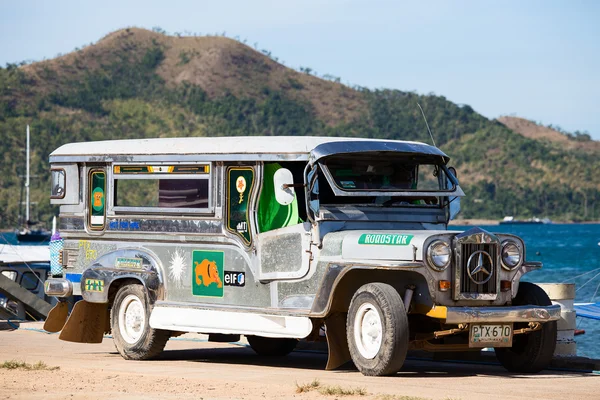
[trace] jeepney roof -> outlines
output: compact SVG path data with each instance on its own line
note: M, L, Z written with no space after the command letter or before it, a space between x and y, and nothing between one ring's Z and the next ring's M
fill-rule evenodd
M164 161L170 160L181 161L203 160L222 161L234 160L239 161L287 161L307 161L311 151L320 145L338 142L353 142L353 147L365 144L365 151L375 143L388 144L389 150L412 152L423 151L445 156L440 150L432 146L418 142L340 137L288 136L229 136L227 137L196 137L118 140L72 143L63 145L50 154L50 162L97 162Z

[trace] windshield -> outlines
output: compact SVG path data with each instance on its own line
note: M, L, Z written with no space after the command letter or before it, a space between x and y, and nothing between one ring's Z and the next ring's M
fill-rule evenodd
M430 160L407 159L396 155L395 157L390 156L368 157L333 157L327 160L325 165L335 185L339 189L349 192L375 191L396 192L415 191L424 192L451 190L452 187L447 188L446 174L442 166L434 163Z

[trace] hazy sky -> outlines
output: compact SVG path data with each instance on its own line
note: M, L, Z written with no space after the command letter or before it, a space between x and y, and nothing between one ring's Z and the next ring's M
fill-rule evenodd
M600 140L600 1L506 0L501 1L483 0L476 1L324 0L155 1L149 0L56 1L0 0L0 65L11 62L49 58L97 40L111 31L130 26L151 28L158 26L172 33L225 33L230 37L238 36L252 46L269 50L289 67L311 67L321 75L326 74L342 77L342 82L374 88L391 88L427 94L433 92L454 102L468 104L487 117L514 114L546 124L558 125L569 131L588 131L595 139Z

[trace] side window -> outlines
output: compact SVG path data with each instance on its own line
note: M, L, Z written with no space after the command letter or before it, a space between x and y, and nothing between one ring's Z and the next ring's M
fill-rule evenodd
M200 165L180 165L176 166L162 165L157 166L135 165L115 165L113 168L114 184L113 204L115 212L124 211L195 213L212 213L210 167L209 163Z
M40 278L38 273L28 272L24 272L21 279L21 286L28 290L34 290L38 287L38 283Z
M106 203L106 175L104 170L100 169L91 169L89 175L89 191L88 195L89 207L89 226L91 230L103 230L105 225Z
M246 245L250 245L252 240L250 228L249 213L249 204L252 191L253 193L255 177L254 169L250 167L229 167L226 174L227 184L226 182L227 192L227 217L226 226L227 230L239 236Z
M66 186L65 170L61 168L52 168L51 171L51 179L52 183L51 190L51 199L60 199L64 198L65 194Z

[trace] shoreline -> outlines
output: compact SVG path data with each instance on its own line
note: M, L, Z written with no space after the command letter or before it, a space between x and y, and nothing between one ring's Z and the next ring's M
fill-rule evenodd
M453 220L448 223L449 226L486 225L500 225L501 220L489 219L480 219L475 218L471 219L463 219ZM600 224L600 221L583 221L579 222L571 221L552 221L552 223L545 225L593 225ZM517 223L513 225L521 225ZM524 225L530 225L525 223ZM531 225L537 225L536 223ZM543 223L538 225L544 225Z

